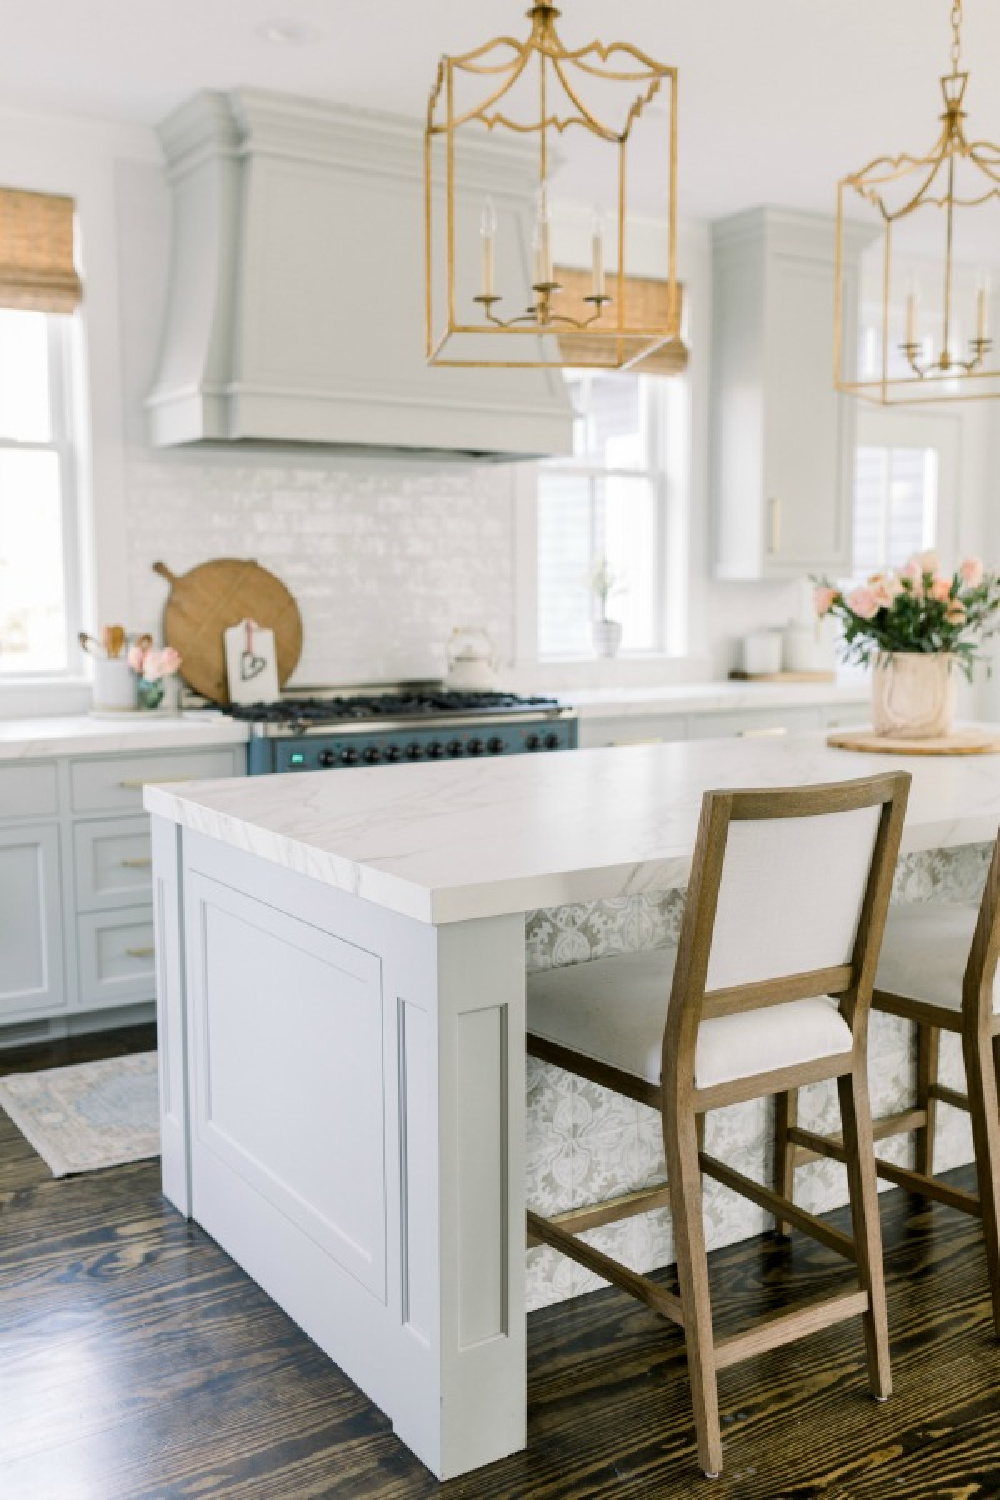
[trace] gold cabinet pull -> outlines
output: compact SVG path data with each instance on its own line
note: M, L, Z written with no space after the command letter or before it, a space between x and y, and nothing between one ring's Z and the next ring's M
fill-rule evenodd
M737 737L748 738L780 737L785 735L789 732L786 726L774 726L770 727L752 728L738 731Z
M139 959L144 959L154 956L155 952L155 947L152 945L149 946L135 947L129 947L125 950L128 957Z
M782 507L780 498L772 497L769 502L768 551L772 556L781 552L782 545Z
M137 857L135 858L123 858L121 861L121 867L128 869L140 869L151 868L152 864L152 857Z

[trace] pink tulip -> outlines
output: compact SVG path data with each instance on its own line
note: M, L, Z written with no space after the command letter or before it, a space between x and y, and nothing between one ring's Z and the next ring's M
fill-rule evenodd
M162 675L172 675L177 672L182 660L175 648L168 646L161 651L161 667Z
M951 599L945 612L945 618L948 623L955 624L961 624L965 621L967 614L966 608L959 599Z
M938 576L933 581L929 590L930 598L937 602L946 603L950 597L952 584L948 578Z
M814 592L814 605L817 615L821 618L828 614L839 597L838 591L828 586L823 585L816 588Z
M867 620L872 619L879 610L881 606L873 590L866 587L859 587L846 597L846 603L849 609L860 618Z
M939 554L935 549L930 549L914 555L910 560L910 565L917 564L922 574L937 575L940 571L941 567Z
M889 608L900 591L900 587L896 579L890 575L874 574L868 579L868 588L876 600L879 608Z
M144 654L141 648L137 645L133 645L128 648L127 659L129 667L136 673L141 675L143 668L143 660Z
M969 557L960 563L959 574L964 584L972 589L980 586L984 577L984 566L982 560L977 557Z

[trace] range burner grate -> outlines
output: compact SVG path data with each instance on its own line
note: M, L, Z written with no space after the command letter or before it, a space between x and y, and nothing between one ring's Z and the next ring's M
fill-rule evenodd
M286 698L273 703L228 706L227 711L231 717L244 722L280 725L321 725L347 722L429 718L437 716L500 714L559 708L558 700L548 697L525 697L505 692L463 692L443 690L437 691L399 692L338 698Z

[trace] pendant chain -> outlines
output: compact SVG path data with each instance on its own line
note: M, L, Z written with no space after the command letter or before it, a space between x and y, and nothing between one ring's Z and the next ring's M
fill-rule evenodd
M962 45L961 30L963 17L962 10L962 0L953 0L951 15L951 21L953 36L951 51L952 75L957 76L960 71L961 63L961 49Z

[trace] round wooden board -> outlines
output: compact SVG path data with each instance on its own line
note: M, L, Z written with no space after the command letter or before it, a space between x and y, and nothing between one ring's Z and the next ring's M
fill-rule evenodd
M299 662L302 649L302 621L296 602L282 581L257 563L246 559L216 559L197 566L184 575L174 575L161 561L152 568L173 586L164 612L164 640L182 656L181 677L193 691L217 703L228 703L229 697L222 631L248 617L274 632L279 682L283 687Z
M985 729L971 728L959 730L942 738L910 739L875 735L874 731L858 730L837 731L828 735L827 742L832 747L868 753L925 756L967 755L1000 753L1000 735Z

